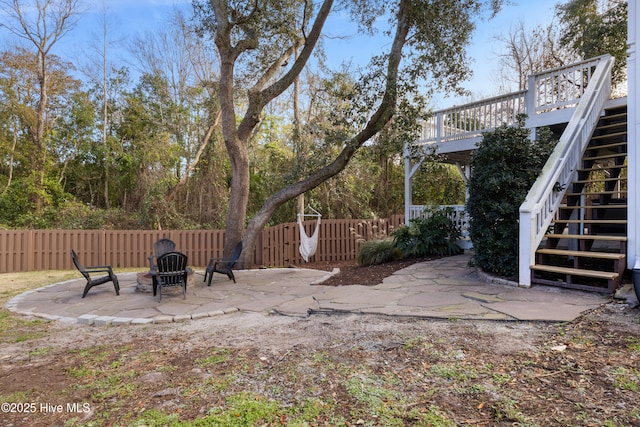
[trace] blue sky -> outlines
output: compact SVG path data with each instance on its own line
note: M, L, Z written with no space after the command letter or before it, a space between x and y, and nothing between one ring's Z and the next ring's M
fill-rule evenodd
M511 5L507 6L492 20L478 23L469 51L475 62L472 67L474 71L474 79L465 86L475 94L477 98L486 97L495 95L496 89L495 82L499 63L498 54L500 47L495 38L500 35L504 36L508 34L509 30L517 26L519 22L524 22L527 29L532 29L539 25L546 25L552 21L555 15L555 4L562 2L558 0L513 0ZM445 98L442 102L441 109L457 103Z
M92 35L102 31L103 5L106 6L110 38L122 40L119 51L123 58L127 56L126 41L139 34L158 29L165 25L173 8L179 8L189 11L191 7L191 0L85 0L86 12L81 16L78 27L59 46L56 52L77 63L82 61L77 58L86 54ZM511 0L511 4L504 7L494 20L478 22L469 51L473 61L474 78L463 85L473 92L476 98L491 96L496 93L496 78L498 67L498 53L500 46L494 39L500 35L505 35L521 21L525 22L526 28L531 29L538 25L550 22L554 15L554 5L562 0ZM370 55L380 48L378 41L353 38L355 32L347 23L343 24L340 16L333 16L327 24L332 34L336 35L349 36L348 40L341 41L335 40L327 41L327 54L341 58L338 63L352 59L354 63L365 65ZM465 99L439 97L433 100L436 108L445 108L455 104L465 103Z
M500 47L499 43L495 40L497 36L507 35L510 29L516 27L520 21L524 22L527 29L532 29L539 25L545 25L554 19L555 4L564 0L511 0L509 5L505 6L497 16L491 20L477 21L472 43L468 49L469 55L473 60L472 68L475 72L472 80L462 85L473 93L475 99L496 95L497 88L496 77L499 63L498 54ZM335 40L331 42L337 51L343 51L342 57L346 60L350 57L354 57L354 62L364 65L368 62L372 52L379 48L375 40L350 39L342 42ZM454 98L441 95L433 99L436 109L446 108L456 104L468 103L468 98ZM348 23L345 17L342 22L333 25L345 27L340 33L349 36ZM326 23L332 32L331 22Z

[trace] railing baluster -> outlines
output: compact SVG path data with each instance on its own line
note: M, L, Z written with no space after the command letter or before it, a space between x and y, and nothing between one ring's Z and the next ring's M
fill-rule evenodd
M515 125L517 115L523 113L530 116L558 109L573 107L577 105L593 76L595 68L602 57L535 74L533 78L533 111L529 111L525 99L527 94L526 90L516 92L468 104L434 112L432 117L424 122L421 140L414 143L420 145L439 143L445 143L480 136L482 132L490 131L504 124L509 125Z

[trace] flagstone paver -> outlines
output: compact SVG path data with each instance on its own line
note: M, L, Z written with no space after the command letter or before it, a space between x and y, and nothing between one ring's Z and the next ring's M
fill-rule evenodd
M253 311L303 317L316 313L342 313L346 312L408 317L455 319L568 321L606 302L606 297L578 291L541 287L526 289L500 284L488 284L469 265L469 255L460 255L412 265L395 273L376 286L357 285L333 287L317 285L336 272L289 268L242 270L236 273L236 284L223 275L215 275L210 287L203 282L203 271L196 271L193 282L187 288L187 298L183 300L181 292L164 292L161 303L148 291L137 290L137 273L118 274L121 290L119 297L107 286L93 288L83 300L81 295L84 284L83 279L69 280L26 292L11 299L6 306L10 311L48 319L92 325L127 325L192 321L206 317L218 316L245 311Z

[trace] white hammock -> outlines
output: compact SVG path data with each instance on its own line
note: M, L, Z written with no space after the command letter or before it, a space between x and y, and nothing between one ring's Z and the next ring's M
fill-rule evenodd
M320 215L312 215L317 217L317 221L315 229L313 233L309 238L306 233L303 224L302 219L302 215L298 215L298 222L300 233L300 242L299 251L305 262L308 262L309 257L313 256L316 252L318 239L318 233L320 225Z

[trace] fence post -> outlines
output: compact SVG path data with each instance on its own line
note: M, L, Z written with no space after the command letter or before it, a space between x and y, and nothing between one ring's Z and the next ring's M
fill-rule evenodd
M28 235L26 252L27 260L27 266L28 270L26 271L31 271L35 270L34 249L35 251L35 239L34 230L29 230Z

